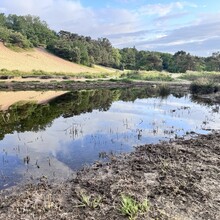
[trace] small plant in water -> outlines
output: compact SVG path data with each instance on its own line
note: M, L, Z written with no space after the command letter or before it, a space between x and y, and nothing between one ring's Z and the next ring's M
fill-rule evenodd
M135 220L137 217L139 213L144 213L148 211L149 207L148 201L146 200L145 199L142 203L138 202L129 196L123 195L121 197L122 201L121 202L121 206L120 210L123 215L128 216L129 220Z

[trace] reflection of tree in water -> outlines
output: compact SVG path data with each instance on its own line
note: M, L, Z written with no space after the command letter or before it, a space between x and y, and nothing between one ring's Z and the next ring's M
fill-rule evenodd
M65 117L69 117L83 113L90 112L96 109L100 111L107 111L110 107L113 102L118 100L127 101L135 101L135 99L140 98L157 97L160 93L160 88L155 88L150 87L148 88L142 88L124 89L110 90L106 89L94 90L84 90L72 92L67 94L60 97L48 104L44 105L38 105L34 103L17 104L10 107L10 109L6 112L2 112L0 115L0 139L3 139L5 134L11 133L15 131L19 132L44 130L48 126L50 126L53 120L61 116Z

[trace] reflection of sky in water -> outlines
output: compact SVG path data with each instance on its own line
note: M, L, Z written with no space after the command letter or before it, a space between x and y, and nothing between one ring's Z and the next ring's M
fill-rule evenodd
M18 169L22 167L22 161L15 155L16 156L7 155L7 152L3 151L1 152L0 153L0 189L3 188L9 187L15 184L20 181L22 177L16 172L17 170Z
M67 118L60 117L54 120L51 126L47 127L45 131L17 133L6 135L4 139L0 142L0 156L4 155L4 159L9 161L3 166L1 163L0 172L5 173L9 176L23 175L27 167L21 166L24 157L30 155L30 162L28 170L33 176L48 175L50 174L68 176L70 172L69 168L74 169L78 169L84 164L90 164L99 158L99 152L116 153L125 152L133 150L133 146L149 143L155 143L159 141L182 136L193 131L199 133L206 133L205 129L220 129L220 114L211 110L216 106L209 107L190 102L189 97L177 98L171 95L166 99L155 98L143 99L138 99L133 102L126 102L120 101L114 102L109 110L105 112L99 112L97 109L90 113L85 113L78 116ZM0 183L0 189L3 182L1 176Z

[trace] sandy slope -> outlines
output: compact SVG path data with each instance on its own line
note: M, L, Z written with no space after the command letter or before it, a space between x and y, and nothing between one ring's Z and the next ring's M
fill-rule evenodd
M102 71L98 68L91 68L73 63L60 58L45 51L44 49L36 48L32 51L18 52L13 51L7 48L0 41L0 69L17 70L28 72L34 70L43 70L49 72L66 72L70 73L91 72L93 73L100 72Z
M35 101L40 104L40 103L44 103L54 98L64 94L67 92L63 91L47 91L43 92L33 91L17 91L15 92L0 92L0 110L6 110L13 104L20 101Z

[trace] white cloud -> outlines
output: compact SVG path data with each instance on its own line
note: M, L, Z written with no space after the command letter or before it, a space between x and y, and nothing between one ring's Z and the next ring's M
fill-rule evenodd
M125 9L110 8L96 9L85 7L79 1L61 0L46 0L42 1L36 0L30 0L26 1L20 0L1 0L0 5L1 8L6 8L5 13L7 14L28 15L26 14L36 15L40 17L41 19L46 21L51 28L57 31L61 30L65 30L84 35L89 35L93 37L101 37L110 34L126 32L133 31L138 31L138 17L135 13Z
M141 13L147 15L155 15L164 16L168 14L174 10L177 9L182 9L184 7L183 3L177 2L173 2L175 3L165 4L149 4L141 7L140 10Z
M90 30L93 26L95 17L95 13L89 8L83 7L79 1L59 0L43 0L45 1L31 0L26 1L20 0L1 0L0 6L8 9L4 12L7 14L12 14L14 13L20 15L28 15L26 14L36 15L47 22L51 28L57 31L61 29L68 29L74 32L83 32L85 30Z

